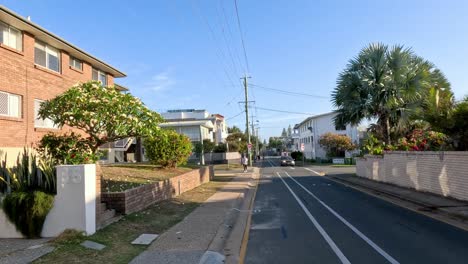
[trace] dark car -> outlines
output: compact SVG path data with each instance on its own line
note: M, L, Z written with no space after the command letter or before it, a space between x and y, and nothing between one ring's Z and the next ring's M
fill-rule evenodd
M281 166L295 166L295 160L288 156L282 156L280 162Z

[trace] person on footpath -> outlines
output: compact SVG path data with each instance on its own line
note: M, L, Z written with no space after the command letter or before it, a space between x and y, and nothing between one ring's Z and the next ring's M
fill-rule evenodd
M241 159L241 164L242 164L244 169L244 173L246 173L247 172L248 160L246 155L243 155Z

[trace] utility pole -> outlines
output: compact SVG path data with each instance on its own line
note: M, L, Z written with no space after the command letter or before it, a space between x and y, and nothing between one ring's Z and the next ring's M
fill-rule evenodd
M253 137L255 136L255 132L254 123L253 113L251 113L251 133ZM255 162L256 158L254 155L252 161ZM251 150L252 154L254 154L253 150L252 152Z
M256 151L257 155L260 155L259 148L259 143L260 137L259 139L258 129L259 129L257 125L256 130L256 140L257 138L256 143Z
M249 78L251 78L246 75L242 78L244 81L245 100L245 104L246 122L246 132L248 139L248 144L251 144L251 139L249 129L249 125L248 106L248 88L247 79ZM252 166L252 161L251 152L248 148L247 150L248 160L248 165L251 166Z

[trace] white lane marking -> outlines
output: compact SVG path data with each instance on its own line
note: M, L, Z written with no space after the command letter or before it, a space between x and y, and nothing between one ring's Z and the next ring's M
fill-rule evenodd
M295 168L294 167L290 167L291 170L295 170Z
M318 175L318 176L322 176L320 173L314 170L307 168L303 168L310 171Z
M286 172L285 172L288 177L290 178L315 199L334 215L336 217L340 220L353 231L362 239L367 243L391 263L394 264L399 264L399 262L392 257L381 248L365 235L352 225L340 215L326 204L310 191L307 189L300 183Z
M312 215L310 212L298 197L290 187L281 176L279 172L276 172L278 176L288 189L299 204L316 228L320 233L329 245L331 248L341 261L341 262L346 264L350 264L350 262L329 236L326 232L322 227Z

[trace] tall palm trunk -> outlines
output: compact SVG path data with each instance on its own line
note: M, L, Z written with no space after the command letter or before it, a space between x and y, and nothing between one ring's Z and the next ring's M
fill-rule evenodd
M390 121L388 116L385 116L385 138L386 144L391 144L390 127Z

